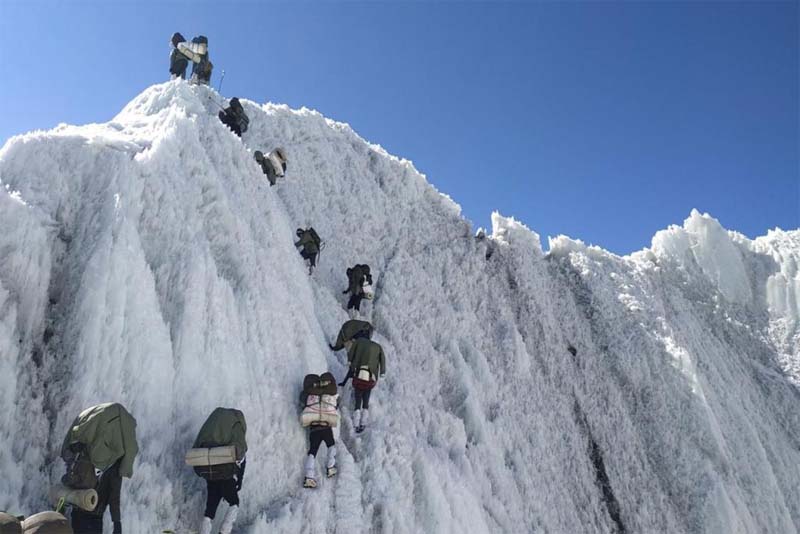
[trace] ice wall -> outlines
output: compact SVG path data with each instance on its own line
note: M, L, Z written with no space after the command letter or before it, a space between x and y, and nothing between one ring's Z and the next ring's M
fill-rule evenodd
M46 486L62 473L57 449L71 419L85 406L110 400L122 401L139 420L140 453L134 478L123 485L125 532L151 532L165 528L197 528L205 486L181 461L204 417L217 405L238 406L248 417L249 462L242 496L241 532L796 532L800 523L800 444L797 306L799 232L773 232L754 241L724 230L715 219L693 212L682 228L673 227L655 236L652 249L624 258L561 236L543 253L538 236L516 221L494 214L492 236L476 240L455 202L437 192L412 166L313 111L243 101L252 123L241 141L215 118L223 99L212 90L176 81L148 88L109 123L36 132L11 139L0 152L0 372L4 410L0 418L0 508L28 514L45 507ZM366 310L388 355L388 374L373 395L372 424L365 434L353 434L349 399L338 434L340 475L312 493L299 487L306 438L298 423L296 400L303 374L328 369L343 377L345 357L326 348L344 321L345 267L365 262L373 266L377 296ZM295 227L313 224L327 244L312 278L292 245ZM285 146L290 158L287 178L270 189L251 152Z

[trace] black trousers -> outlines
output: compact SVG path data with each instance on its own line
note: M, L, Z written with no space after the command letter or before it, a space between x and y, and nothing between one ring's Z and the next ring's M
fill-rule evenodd
M317 253L309 253L304 250L301 252L301 256L305 259L310 261L310 265L311 267L315 267Z
M355 403L355 410L364 409L368 409L369 405L369 401L372 389L365 390L355 389L354 387Z
M316 456L322 442L329 448L335 445L335 441L331 427L316 428L312 427L309 433L309 447L308 454Z
M219 504L223 497L230 506L239 505L238 491L236 488L236 480L232 479L224 480L207 481L207 486L208 492L205 512L205 516L213 520Z
M97 515L81 510L74 506L71 513L71 526L74 534L102 534L103 530L103 515Z
M348 302L347 309L355 309L360 312L360 304L364 297L363 293L358 293L360 294L355 294L351 296Z

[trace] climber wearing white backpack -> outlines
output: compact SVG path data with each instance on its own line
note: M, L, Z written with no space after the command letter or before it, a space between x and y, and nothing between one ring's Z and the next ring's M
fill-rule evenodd
M335 378L329 371L320 376L313 374L306 375L300 396L301 414L301 425L309 429L309 447L304 465L304 477L303 488L317 488L316 465L316 455L322 443L326 443L327 451L326 475L329 479L337 474L335 440L332 429L338 425L339 416L338 411L339 400Z

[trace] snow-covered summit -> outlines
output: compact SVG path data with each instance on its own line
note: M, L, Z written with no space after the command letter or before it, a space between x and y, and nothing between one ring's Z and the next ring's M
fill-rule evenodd
M454 201L436 191L413 166L364 141L347 126L310 111L241 100L251 122L241 141L215 117L224 99L212 90L175 81L147 88L110 122L14 136L0 151L0 427L0 509L29 514L45 508L47 488L63 471L57 452L70 420L85 406L112 400L121 402L137 417L140 451L133 478L123 484L123 521L130 534L198 526L205 486L182 461L204 417L217 405L241 408L248 418L249 461L242 494L241 532L797 532L800 526L800 434L799 231L774 231L753 241L725 229L712 217L693 212L683 225L658 232L650 249L623 258L560 235L544 254L538 235L515 220L494 214L492 236L476 240ZM363 435L352 432L350 402L345 402L339 441L339 476L312 493L299 488L306 436L298 424L296 401L303 375L329 369L342 378L345 358L327 348L344 319L345 267L367 262L375 273L376 299L366 307L387 355L388 375L373 394L373 423ZM326 242L317 272L310 278L293 245L295 227L312 224ZM287 177L270 189L252 153L283 146L290 157Z

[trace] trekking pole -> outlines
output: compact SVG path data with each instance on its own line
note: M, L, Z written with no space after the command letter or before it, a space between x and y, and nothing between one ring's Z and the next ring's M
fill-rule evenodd
M218 92L222 91L221 90L221 88L224 78L225 74L225 70L223 68L222 72L218 87Z

